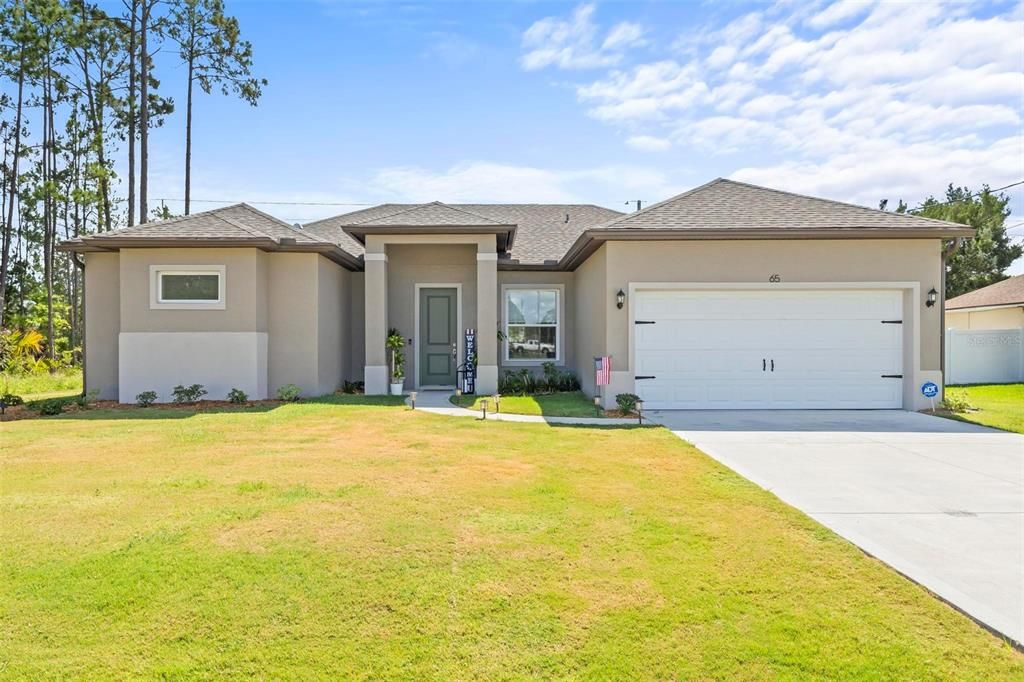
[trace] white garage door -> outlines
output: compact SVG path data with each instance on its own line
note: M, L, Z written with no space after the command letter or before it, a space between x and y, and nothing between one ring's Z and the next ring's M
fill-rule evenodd
M903 343L902 294L899 290L691 291L639 291L635 297L634 354L637 392L649 409L773 409L898 408L902 406Z

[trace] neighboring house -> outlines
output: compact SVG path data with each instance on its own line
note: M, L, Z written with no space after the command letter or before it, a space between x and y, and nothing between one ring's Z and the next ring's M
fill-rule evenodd
M594 357L612 357L611 385L599 390L605 405L612 406L616 393L637 392L649 408L923 408L919 387L927 379L941 384L941 302L929 306L926 293L941 286L944 241L972 235L966 226L808 197L719 179L637 212L624 214L590 205L386 204L295 228L245 205L74 239L61 247L84 255L86 314L86 388L128 403L142 390L156 390L164 400L174 384L203 383L215 399L235 385L257 398L273 395L281 384L297 383L308 396L334 391L343 380L364 380L366 393L383 394L389 389L385 336L392 326L407 338L406 390L454 386L458 364L467 356L465 329L476 329L477 392L495 392L500 372L552 362L576 371L587 393L595 394Z
M986 330L1015 329L1024 327L1024 275L1018 275L948 300L946 304L946 327L960 330Z
M1008 383L1024 381L1024 275L1019 275L951 299L946 302L946 337L945 360L947 379L950 384L994 383Z

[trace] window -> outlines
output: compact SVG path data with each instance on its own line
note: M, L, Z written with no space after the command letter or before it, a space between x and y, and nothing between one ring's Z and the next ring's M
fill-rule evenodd
M505 361L525 361L529 362L558 361L560 357L560 288L538 288L520 289L516 288L505 290L506 350Z
M151 266L151 308L182 309L224 309L224 266Z

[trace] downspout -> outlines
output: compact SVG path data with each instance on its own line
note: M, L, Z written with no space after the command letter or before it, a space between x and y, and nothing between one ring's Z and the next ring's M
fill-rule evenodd
M87 364L86 359L87 355L86 350L87 339L86 328L86 293L85 260L83 255L77 252L72 252L72 261L76 267L80 269L82 273L82 315L81 319L82 327L82 336L81 341L82 353L81 357L83 381L82 396L87 395L87 385L86 374Z
M941 258L940 297L939 301L941 305L940 314L940 371L942 375L942 396L944 400L946 380L946 310L945 306L946 298L946 284L947 262L961 247L963 243L963 237L957 237L947 246L943 250Z

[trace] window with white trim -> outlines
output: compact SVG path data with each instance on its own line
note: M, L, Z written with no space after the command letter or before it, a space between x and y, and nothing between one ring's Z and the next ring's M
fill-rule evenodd
M155 266L151 268L151 308L186 309L225 309L225 266Z
M531 361L536 362L557 361L561 358L560 337L560 320L561 290L557 288L507 288L505 292L505 361Z

